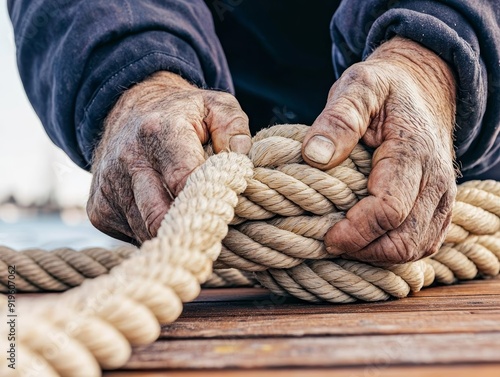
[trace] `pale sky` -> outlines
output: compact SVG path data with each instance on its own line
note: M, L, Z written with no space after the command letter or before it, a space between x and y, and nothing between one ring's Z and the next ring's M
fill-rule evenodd
M17 69L15 54L15 47L12 28L7 10L6 2L0 0L0 202L12 193L21 203L27 204L44 201L51 189L55 191L58 202L63 205L85 205L90 183L90 175L79 168L70 161L63 152L53 145L45 133L41 124L30 104L23 89Z

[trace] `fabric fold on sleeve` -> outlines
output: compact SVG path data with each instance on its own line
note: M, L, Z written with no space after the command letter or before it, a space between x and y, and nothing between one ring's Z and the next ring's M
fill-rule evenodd
M8 6L15 33L19 71L27 94L50 138L80 166L89 169L93 151L102 132L103 120L121 94L127 89L157 71L168 70L179 74L189 81L201 87L233 92L233 86L224 54L215 33L211 14L202 0L143 0L139 1L123 0L8 0Z

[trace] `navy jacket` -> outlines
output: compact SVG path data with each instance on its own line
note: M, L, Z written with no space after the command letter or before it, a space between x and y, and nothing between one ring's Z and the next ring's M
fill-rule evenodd
M94 148L102 131L103 119L123 91L158 70L174 71L199 86L234 93L249 116L253 132L268 124L290 122L311 124L325 104L328 90L334 81L349 66L364 59L381 43L397 34L419 42L440 55L453 69L458 83L457 120L455 147L464 175L472 176L490 169L500 161L500 2L495 0L243 0L37 0L7 0L15 32L19 70L28 96L51 139L79 165L88 169Z

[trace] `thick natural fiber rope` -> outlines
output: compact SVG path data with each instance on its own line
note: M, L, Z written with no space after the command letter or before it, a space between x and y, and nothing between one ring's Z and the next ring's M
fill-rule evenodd
M193 175L166 218L157 238L144 244L140 254L132 256L106 275L89 281L61 296L57 303L35 310L45 324L36 327L28 338L22 338L21 347L35 357L43 353L42 344L36 334L65 332L68 321L78 321L77 328L68 340L68 347L46 362L60 375L69 375L69 371L78 371L80 375L89 376L97 370L83 369L70 354L78 351L86 363L95 367L92 357L103 367L115 367L123 363L129 350L121 339L136 344L152 341L159 330L157 322L171 322L181 310L181 301L192 299L199 289L199 283L210 275L210 259L215 260L230 219L234 225L227 234L216 267L222 268L235 267L242 270L253 271L261 283L277 294L290 294L309 301L352 302L358 299L372 301L404 296L436 281L450 283L458 279L469 279L479 275L492 276L498 274L500 253L500 184L490 181L468 183L460 187L453 215L453 224L442 249L431 259L383 269L358 262L328 258L321 241L327 229L366 194L366 177L370 170L370 154L359 145L343 164L327 172L322 172L301 163L301 144L307 127L298 125L274 126L259 133L254 139L255 143L249 155L255 167L252 176L248 159L234 154L214 156ZM52 263L36 250L25 253L37 266L24 262L5 248L0 254L9 256L8 262L17 257L22 268L25 287L42 286L56 291L78 283L78 279L62 273L66 266L78 264L63 251L53 253L60 261ZM227 180L240 192L246 184L245 192L238 197L224 185ZM229 216L229 204L236 205L235 216ZM100 297L105 297L103 305L94 305ZM33 275L44 276L41 284ZM85 274L96 274L97 266ZM58 272L63 278L53 279Z
M103 248L89 248L78 251L68 248L56 249L50 252L39 249L31 249L20 251L16 251L4 246L0 246L0 292L8 292L7 285L8 279L7 266L16 265L16 288L18 292L64 291L80 285L87 279L106 274L113 268L132 256L138 249L132 246L122 246L111 250ZM255 284L255 280L251 278L250 274L245 275L241 270L231 269L214 270L203 286L210 287L249 286Z
M359 145L342 165L324 173L301 163L301 144L308 127L283 125L262 131L254 138L255 144L250 153L256 173L239 200L233 224L240 224L230 229L220 256L214 267L228 266L254 272L260 282L277 294L288 294L310 301L350 302L356 300L374 301L395 297L403 297L435 282L452 283L459 279L471 279L479 275L492 276L498 275L500 254L494 251L500 247L500 239L496 233L500 230L500 184L492 181L470 182L459 188L453 212L453 222L443 247L433 258L400 266L382 269L365 264L345 261L341 259L324 261L328 256L321 241L327 230L344 215L341 211L348 210L367 194L366 185L371 163L371 155ZM488 235L488 245L474 235Z
M262 277L267 274L276 274L273 269L292 268L299 265L306 259L323 259L328 257L322 245L322 237L329 227L342 217L340 210L347 210L367 194L366 177L370 170L370 155L359 145L342 165L324 173L302 163L300 149L307 127L298 125L282 125L263 130L255 137L250 156L255 166L253 178L249 180L245 193L239 197L233 224L241 224L230 229L216 267L235 267L241 270L257 272L256 276L270 285L271 276ZM500 212L498 183L470 182L459 188L453 215L453 224L448 235L445 246L428 264L426 277L429 284L433 281L429 276L433 276L440 282L450 283L458 279L471 279L479 273L486 275L494 275L498 268L498 258L471 238L469 234L493 234L500 229ZM0 247L0 257L5 264L17 264L21 290L27 291L48 290L64 290L80 284L83 280L104 273L131 254L133 249L121 248L114 253L103 249L91 249L78 253L68 249L62 249L47 253L37 250L28 250L21 253ZM247 277L235 271L218 273L215 269L215 275L207 282L211 286L251 284ZM478 255L487 260L487 266L479 270L474 262L480 260ZM473 253L466 253L462 243L476 243ZM407 295L409 286L401 286L401 291L392 295L399 297ZM6 278L0 272L0 289L5 290ZM355 298L365 300L374 299L369 295L359 294ZM315 301L306 292L301 298ZM316 284L331 284L319 279ZM424 285L419 281L413 288ZM407 281L414 276L404 276ZM431 272L435 267L440 273Z
M129 357L132 345L150 343L158 337L161 323L170 323L178 317L182 309L182 302L190 301L198 295L201 285L211 274L213 260L217 259L221 246L221 241L227 233L227 225L233 217L238 195L246 188L247 181L253 174L251 162L245 156L225 153L211 158L199 169L190 176L185 187L164 219L157 238L143 244L140 250L109 273L90 280L85 280L82 285L54 298L25 303L30 308L22 307L22 299L18 297L19 327L17 346L20 360L15 371L6 367L6 358L0 358L2 376L79 376L86 377L99 376L101 368L115 368L124 364ZM2 349L6 349L6 326L0 326ZM0 305L3 312L7 310L7 299L2 295Z

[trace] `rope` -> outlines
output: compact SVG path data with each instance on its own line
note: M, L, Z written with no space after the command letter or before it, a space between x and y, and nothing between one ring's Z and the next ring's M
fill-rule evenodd
M113 268L132 256L139 250L132 246L123 246L110 250L102 248L90 248L77 251L70 248L60 248L49 252L39 249L31 249L20 251L16 251L4 246L0 246L0 292L9 292L7 287L8 281L7 266L16 265L16 291L29 293L49 291L63 291L81 285L85 279L91 279L107 273ZM236 269L214 270L203 286L208 288L221 287L250 286L256 284L253 278Z
M212 288L235 287L249 287L254 286L258 284L252 274L247 272L232 268L227 269L219 269L213 270L212 274L202 286L204 288Z
M148 344L159 336L161 323L171 323L180 315L183 303L192 300L199 294L200 286L211 274L213 260L217 259L221 246L221 241L227 233L227 225L233 217L238 194L246 189L246 181L253 175L250 161L244 156L231 153L224 153L211 158L188 178L185 188L179 195L163 221L157 237L144 243L139 251L111 270L109 274L86 280L80 286L58 296L37 300L27 308L22 307L22 298L17 299L18 312L22 312L22 326L17 343L21 361L15 370L6 367L6 358L0 358L0 365L7 376L79 376L86 377L99 376L101 368L109 369L121 366L129 359L132 345ZM0 306L2 310L7 310L7 299L2 295ZM7 334L1 333L2 349L6 349ZM6 332L6 326L1 326L0 331Z
M322 243L324 234L336 222L343 218L345 212L367 195L367 176L370 172L371 156L360 144L340 166L324 172L303 164L300 147L308 127L299 125L282 125L263 130L256 135L249 157L224 153L212 157L189 178L186 186L163 221L158 237L143 244L139 251L129 248L111 252L100 249L89 249L80 254L66 249L47 252L32 250L19 253L7 248L0 249L0 286L6 286L7 265L16 264L16 288L28 291L47 290L58 291L81 285L55 298L42 301L26 312L19 349L26 350L25 374L39 367L48 375L99 376L100 368L117 368L127 361L131 345L153 342L159 334L159 323L171 323L182 311L182 303L193 299L198 293L202 282L207 281L213 287L229 283L254 284L249 272L264 286L279 295L290 295L312 302L324 301L342 303L359 300L376 301L403 297L435 282L448 284L478 276L498 276L500 265L500 183L492 181L471 181L459 187L450 228L444 244L436 255L420 261L384 268L338 258L331 260ZM47 334L57 335L58 339L65 339L63 348L54 341ZM47 355L47 346L54 346L58 351ZM218 270L217 276L211 275L213 265ZM7 339L0 333L0 341Z

